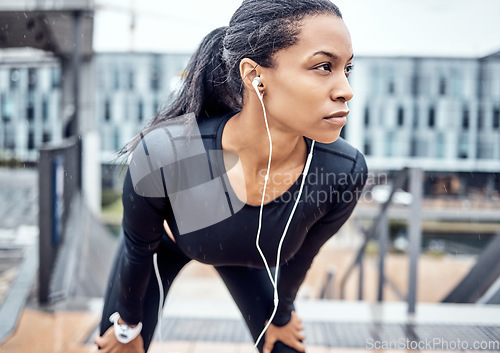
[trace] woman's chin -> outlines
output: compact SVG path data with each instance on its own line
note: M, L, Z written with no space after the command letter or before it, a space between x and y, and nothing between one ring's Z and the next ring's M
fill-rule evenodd
M328 144L332 143L336 141L337 141L340 136L340 130L338 133L330 134L327 135L323 134L320 136L315 137L317 138L311 138L314 140L319 143Z

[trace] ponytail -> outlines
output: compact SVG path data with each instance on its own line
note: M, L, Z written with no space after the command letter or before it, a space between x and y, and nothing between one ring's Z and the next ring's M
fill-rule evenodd
M194 114L197 119L224 114L241 108L241 95L237 92L232 92L227 80L228 70L222 56L223 52L223 41L228 27L221 27L212 31L204 38L196 51L192 56L186 69L187 74L179 91L175 93L173 102L167 107L160 110L152 121L118 153L122 155L132 152L140 141L141 137L158 126L170 119L188 114Z
M227 78L228 70L222 57L223 49L223 41L226 33L227 27L220 27L209 33L203 40L197 50L192 56L186 70L187 74L182 86L169 107L164 110L159 112L151 123L151 125L156 125L167 119L189 113L194 113L197 118L201 118L223 114L236 110L241 108L241 98L238 92L232 92L227 83Z

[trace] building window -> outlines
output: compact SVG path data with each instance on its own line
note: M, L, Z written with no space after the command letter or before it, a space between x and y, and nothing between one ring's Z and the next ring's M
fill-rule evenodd
M387 157L393 156L394 148L394 135L392 132L388 132L386 135L386 140L385 153Z
M116 150L120 149L120 138L119 131L116 129L114 132L113 138L114 142L114 149Z
M419 84L419 80L417 75L413 75L411 79L411 92L413 96L417 96L419 92L419 88L418 90Z
M478 142L478 158L481 159L492 159L493 157L493 151L492 147L494 147L489 143Z
M497 129L500 128L500 109L499 107L495 107L493 111L493 122L492 120L493 129Z
M10 89L16 89L19 85L19 83L21 76L19 69L13 68L11 69L10 70L10 81L9 83Z
M129 90L134 90L135 82L134 83L135 78L134 71L132 69L129 71L128 78L128 86Z
M470 121L470 114L468 109L466 108L464 108L462 114L462 128L465 130L469 129Z
M369 140L365 140L364 147L364 154L366 155L370 155L372 154L371 147L371 142Z
M447 87L446 80L445 78L441 78L439 82L439 94L442 95L446 95Z
M364 110L364 122L365 126L369 126L370 124L370 113L369 108L367 105Z
M113 75L113 80L114 90L119 90L120 88L120 71L117 69L115 69Z
M151 73L151 77L150 84L152 90L155 91L159 91L160 87L159 73L157 70L153 69Z
M415 106L413 108L413 128L418 128L419 116L419 109L417 105L415 103Z
M445 155L445 144L444 135L443 133L439 133L437 134L436 149L436 157L439 158L443 158Z
M153 113L156 114L157 110L158 112L159 106L158 101L156 97L153 101Z
M388 87L388 93L392 95L393 93L394 95L395 89L395 84L393 80L391 80L390 82L389 80Z
M45 143L49 142L51 139L51 134L48 132L44 132L42 136L42 142Z
M482 130L484 127L484 119L483 110L482 108L478 108L478 112L477 125L479 130Z
M139 100L137 108L138 114L138 121L141 122L144 120L144 105L142 101L143 100Z
M10 149L15 149L16 147L16 143L14 129L13 124L9 123L4 125L4 144L5 148Z
M452 75L452 85L453 93L455 97L459 97L463 95L462 94L463 86L464 86L462 78L459 72L455 71L454 71Z
M410 156L413 157L417 157L418 149L418 142L416 138L416 137L413 136L410 141Z
M435 109L434 107L430 107L429 111L428 120L428 126L430 127L434 127L435 125Z
M31 130L28 134L28 147L27 145L28 150L32 150L35 149L35 143L34 132L32 131Z
M153 91L158 91L160 90L160 86L161 68L160 70L161 65L160 61L160 57L156 55L156 56L153 57L153 60L150 75L150 86Z
M43 97L42 101L41 112L42 116L42 120L43 122L47 122L48 120L48 105L47 98L45 97Z
M11 120L12 112L12 105L8 100L6 97L5 93L2 93L0 97L1 99L1 115L4 122L7 122Z
M403 107L399 107L398 109L397 116L397 125L399 126L403 126L404 124L404 111Z
M56 89L60 87L61 85L61 79L60 68L56 67L55 67L51 69L51 87L54 89Z
M105 69L98 69L96 77L97 81L97 84L99 88L103 89L103 90L107 88L107 79L108 75Z
M105 100L104 109L104 120L107 122L111 120L111 105L109 99L107 99Z
M463 159L467 159L468 157L468 140L467 142L466 138L463 138L459 141L458 156L459 158Z
M410 140L410 157L418 157L418 141L416 137L415 136L411 136L413 137Z
M28 71L28 90L31 91L35 90L36 89L37 79L37 70L34 68L29 68Z
M35 116L35 112L33 98L31 93L30 95L26 109L26 118L29 123L32 123L34 120Z

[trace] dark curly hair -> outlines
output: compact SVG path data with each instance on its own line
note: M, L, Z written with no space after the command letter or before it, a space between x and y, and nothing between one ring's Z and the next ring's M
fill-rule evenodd
M239 71L239 63L244 58L250 58L263 67L273 67L273 57L276 52L291 46L297 42L302 20L307 16L330 14L342 18L340 10L330 0L244 0L240 6L233 15L228 26L215 29L205 37L191 59L187 67L187 75L180 89L169 106L159 111L146 130L150 130L170 118L192 113L199 119L222 114L241 109L242 103L242 83Z

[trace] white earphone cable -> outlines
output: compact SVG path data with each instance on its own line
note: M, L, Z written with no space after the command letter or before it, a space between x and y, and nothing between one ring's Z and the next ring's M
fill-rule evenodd
M157 260L157 253L153 253L153 262L155 273L159 288L159 297L158 320L158 325L157 332L159 341L163 351L166 353L165 347L163 346L162 331L162 322L163 308L163 304L164 292L161 277L159 271Z
M266 173L264 181L264 185L259 214L258 227L256 239L256 246L259 253L264 262L265 267L271 282L276 289L276 283L275 283L271 272L266 259L260 247L259 243L262 226L262 222L263 208L265 197L270 171L272 156L272 152L273 148L272 144L272 140L269 127L268 125L267 116L262 96L258 90L255 84L254 87L256 91L259 99L262 106L264 116L264 120L269 141L269 153L268 164Z
M298 195L286 224L278 246L274 280L266 259L260 247L259 242L262 223L262 218L265 193L270 172L272 153L272 140L268 124L266 111L262 96L258 89L258 85L254 78L253 86L256 92L262 106L266 128L270 145L270 149L268 165L266 173L262 198L260 207L259 218L259 224L256 239L256 246L259 253L264 262L265 267L273 287L274 305L273 311L267 323L259 335L251 351L252 353L256 350L259 343L272 322L277 312L279 303L278 284L279 265L281 256L281 251L283 243L294 214L300 200L309 169L312 159L315 142L313 139L311 146L306 162Z
M274 306L273 311L267 323L258 337L255 344L250 352L255 352L260 341L269 327L277 312L279 303L278 286L279 265L281 256L281 250L286 235L301 197L312 159L315 142L313 139L311 146L306 162L298 195L288 219L279 243L276 260L274 279L266 258L260 247L259 243L262 226L262 217L266 191L269 178L272 156L272 140L267 118L266 112L262 96L258 90L257 85L253 85L256 91L262 106L266 128L270 146L268 164L265 179L259 214L259 219L256 240L256 247L263 261L270 280L273 286ZM157 253L153 254L153 262L155 273L159 288L158 328L158 338L162 346L162 350L165 352L163 345L162 332L162 325L163 303L164 294L162 282L158 267L157 258Z

